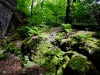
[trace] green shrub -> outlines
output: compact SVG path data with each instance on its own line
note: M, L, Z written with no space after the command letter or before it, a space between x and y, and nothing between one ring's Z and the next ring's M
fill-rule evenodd
M28 1L26 0L17 0L17 9L23 12L27 15L30 15L30 10L31 2L33 1L29 0Z
M48 26L46 25L40 25L36 26L24 26L19 29L18 28L18 32L22 38L29 37L33 35L40 35L42 32L47 30L48 28Z
M62 28L65 30L63 31L70 32L72 31L72 27L71 24L62 24Z
M74 39L78 42L84 41L88 39L89 38L90 38L88 35L84 34L78 34L74 36Z

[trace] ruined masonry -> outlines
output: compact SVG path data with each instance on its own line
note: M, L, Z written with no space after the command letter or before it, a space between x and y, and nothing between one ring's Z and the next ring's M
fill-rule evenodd
M17 6L16 0L0 0L0 40L5 37L6 33L8 27L13 14L16 9L16 4Z

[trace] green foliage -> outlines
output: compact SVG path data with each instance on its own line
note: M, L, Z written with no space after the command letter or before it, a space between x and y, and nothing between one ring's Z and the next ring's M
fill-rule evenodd
M30 15L30 12L31 8L30 7L32 3L32 0L17 0L17 8L23 12L27 15Z
M34 25L43 24L52 25L64 23L64 21L66 13L66 0L34 0L33 7L31 10L32 0L17 0L18 6L17 4L17 8L23 12L27 15L28 15L27 19L29 23ZM85 23L96 24L95 21L96 23L96 19L99 14L99 5L94 1L93 0L89 1L88 2L83 0L84 1L76 0L77 1L72 3L71 12L70 14L72 18L73 22L73 23L77 24L81 22L84 24ZM32 10L33 14L31 16L31 12ZM98 14L95 14L96 13Z
M72 9L73 13L72 11L73 15L75 15L75 17L84 17L81 15L86 14L86 10L85 6L81 3L79 2L75 2L77 3L73 3L73 8Z
M84 72L87 66L87 57L83 55L79 54L75 54L77 55L73 55L71 58L70 63L69 61L69 66L74 70L83 71Z
M71 24L62 24L62 28L63 28L65 32L71 32L72 31L72 27Z
M73 18L73 24L77 24L86 25L86 24L89 25L93 24L92 25L96 24L96 17L95 16L99 13L98 10L99 7L98 6L96 2L97 1L92 0L88 1L80 0L76 0L76 2L74 2L71 10L72 20ZM96 12L97 14L95 14Z
M44 1L40 0L34 0L33 7L33 9L31 9L32 0L27 1L23 0L17 0L18 3L17 8L23 12L27 15L28 15L28 18L27 19L29 23L35 25L42 24L53 25L57 24L61 22L63 22L65 14L66 4L65 0L55 0L57 1L49 0L42 0ZM30 17L30 13L32 11L33 13Z

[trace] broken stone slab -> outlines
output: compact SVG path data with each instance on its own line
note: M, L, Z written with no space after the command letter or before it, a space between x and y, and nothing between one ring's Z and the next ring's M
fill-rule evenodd
M0 40L1 42L2 38L4 38L6 34L7 29L10 22L11 18L13 14L16 10L17 4L17 0L0 0Z
M0 4L1 3L5 6L13 11L15 11L17 6L17 0L0 0Z
M0 24L1 22L0 27L1 32L0 33L1 33L0 36L2 38L4 38L5 35L9 24L12 16L13 14L13 12L7 8L1 3L0 4Z

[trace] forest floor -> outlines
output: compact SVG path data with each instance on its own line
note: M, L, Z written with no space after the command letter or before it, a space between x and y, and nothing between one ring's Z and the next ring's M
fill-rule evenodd
M44 72L43 68L42 68L37 65L32 66L27 68L23 68L21 64L21 59L18 57L10 53L7 53L7 58L4 60L0 60L0 75L39 75L43 72Z
M12 55L14 54L8 53L7 54L7 58L4 60L0 60L0 75L7 74L9 75L13 73L17 73L15 72L18 71L22 69L21 64L20 58L16 56Z
M15 73L18 72L22 71L24 73L26 71L31 69L33 72L36 72L36 74L34 73L31 75L39 75L38 71L39 72L43 73L41 72L43 72L43 68L41 68L38 66L33 66L30 68L29 68L26 70L21 67L21 62L20 58L10 53L7 53L7 57L8 55L7 59L3 60L0 60L0 75L4 75L2 74L7 75L21 75L21 73L17 74ZM56 28L52 28L51 30L44 32L44 33L43 37L48 39L45 40L48 42L50 42L55 41L57 33L62 31L63 30L59 27L54 27ZM82 30L77 30L72 32L73 34L71 35L75 35L80 33L81 34L94 34L94 32ZM19 47L21 45L21 41L19 41L17 43Z

